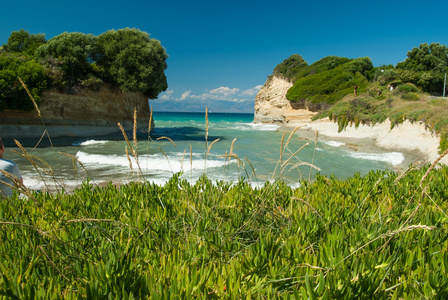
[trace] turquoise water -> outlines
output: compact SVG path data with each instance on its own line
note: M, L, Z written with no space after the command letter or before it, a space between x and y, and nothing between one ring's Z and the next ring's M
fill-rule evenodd
M70 146L26 149L33 155L47 162L46 172L54 175L45 174L40 168L36 169L29 161L8 151L9 158L18 163L27 186L39 190L64 188L68 190L75 188L88 177L98 184L110 181L117 183L123 183L133 180L146 180L161 184L165 183L174 173L183 172L182 177L192 182L205 173L213 180L224 180L233 182L243 177L251 181L255 187L261 185L266 181L279 178L294 186L303 178L308 179L318 172L328 175L332 174L341 179L349 177L358 172L364 175L371 170L396 169L403 164L404 156L400 153L365 153L356 151L335 140L319 140L316 145L296 134L291 138L280 161L280 151L283 132L279 131L279 125L253 124L253 114L232 114L210 113L207 127L204 113L168 113L154 112L155 128L149 139L147 134L139 131L137 144L138 162L132 157L132 170L125 149L127 145L123 138L115 139L96 138L76 140ZM81 165L59 152L66 153L77 158ZM231 150L233 142L233 158L225 157ZM294 155L293 154L308 142L311 143ZM290 134L285 134L284 145ZM130 139L132 144L132 133L128 132Z

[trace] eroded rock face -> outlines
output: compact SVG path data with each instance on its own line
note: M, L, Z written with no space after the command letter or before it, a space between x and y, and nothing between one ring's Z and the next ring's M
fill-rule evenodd
M2 138L31 138L42 135L42 132L46 129L52 137L66 136L71 137L83 137L105 135L120 131L117 122L121 123L125 130L133 129L134 107L137 111L137 128L148 128L150 116L150 111L147 97L140 93L122 92L120 90L104 87L98 92L83 90L76 94L64 94L54 90L46 90L42 96L42 103L39 108L41 115L40 118L35 110L28 112L12 111L8 110L0 113L0 133Z
M294 107L286 97L287 91L293 84L286 79L273 75L268 78L265 84L260 90L255 99L255 109L254 122L259 123L287 123L295 121L310 121L312 116L316 113L310 111L305 107Z

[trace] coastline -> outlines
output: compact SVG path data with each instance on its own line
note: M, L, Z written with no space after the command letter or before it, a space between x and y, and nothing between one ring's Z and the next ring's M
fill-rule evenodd
M391 131L391 124L389 120L375 125L361 125L357 128L353 125L349 126L341 132L338 132L338 124L326 118L320 120L314 121L310 119L295 120L281 125L278 131L292 132L295 128L300 127L295 133L300 137L307 140L315 140L317 131L319 140L327 141L331 140L345 143L345 146L357 151L370 152L384 151L401 152L405 158L405 164L409 165L420 160L426 163L432 163L440 156L438 147L440 142L440 137L426 129L422 122L416 123L412 123L407 120L395 127ZM448 164L448 157L444 157L439 163Z

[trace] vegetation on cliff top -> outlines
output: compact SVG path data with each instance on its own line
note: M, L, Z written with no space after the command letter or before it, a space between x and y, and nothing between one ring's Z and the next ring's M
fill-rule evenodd
M46 88L55 87L65 93L74 93L83 88L98 90L104 83L117 87L123 91L139 92L150 98L157 98L158 94L167 89L167 81L164 72L167 67L166 60L168 56L158 40L150 39L149 34L136 29L125 28L117 30L111 30L97 36L75 32L71 33L65 32L47 41L43 34L30 34L26 31L22 30L12 33L7 42L0 50L0 110L7 109L31 110L32 106L24 89L18 80L18 76L25 82L35 100L39 103L40 96Z
M429 45L425 43L409 51L406 60L394 66L390 65L386 66L374 67L369 58L350 59L332 56L326 57L308 66L301 56L296 54L287 59L275 68L274 74L286 77L295 83L287 92L287 98L293 102L299 102L311 109L320 112L315 118L327 116L339 123L339 129L343 130L348 124L372 124L385 121L388 117L394 126L406 120L424 122L431 131L442 134L441 150L445 150L448 146L448 120L445 115L448 110L448 102L430 99L428 95L439 95L443 94L445 72L448 72L448 47L435 43Z

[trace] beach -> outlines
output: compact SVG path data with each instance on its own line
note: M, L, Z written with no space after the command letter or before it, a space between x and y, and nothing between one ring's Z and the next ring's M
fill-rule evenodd
M402 153L408 161L414 161L421 160L427 163L432 163L440 156L439 152L440 136L428 130L423 122L412 123L407 120L391 129L391 122L388 120L382 123L371 125L360 125L357 129L353 124L348 126L340 132L338 132L338 124L327 118L311 121L309 111L305 110L297 110L297 118L287 123L283 124L282 129L286 131L291 131L298 127L300 127L296 132L302 137L310 140L315 139L317 130L320 139L329 139L339 141L363 151L370 150L374 152L382 149L388 151L398 151ZM440 162L444 164L448 164L448 157L443 157ZM300 115L306 115L306 118L301 118Z

